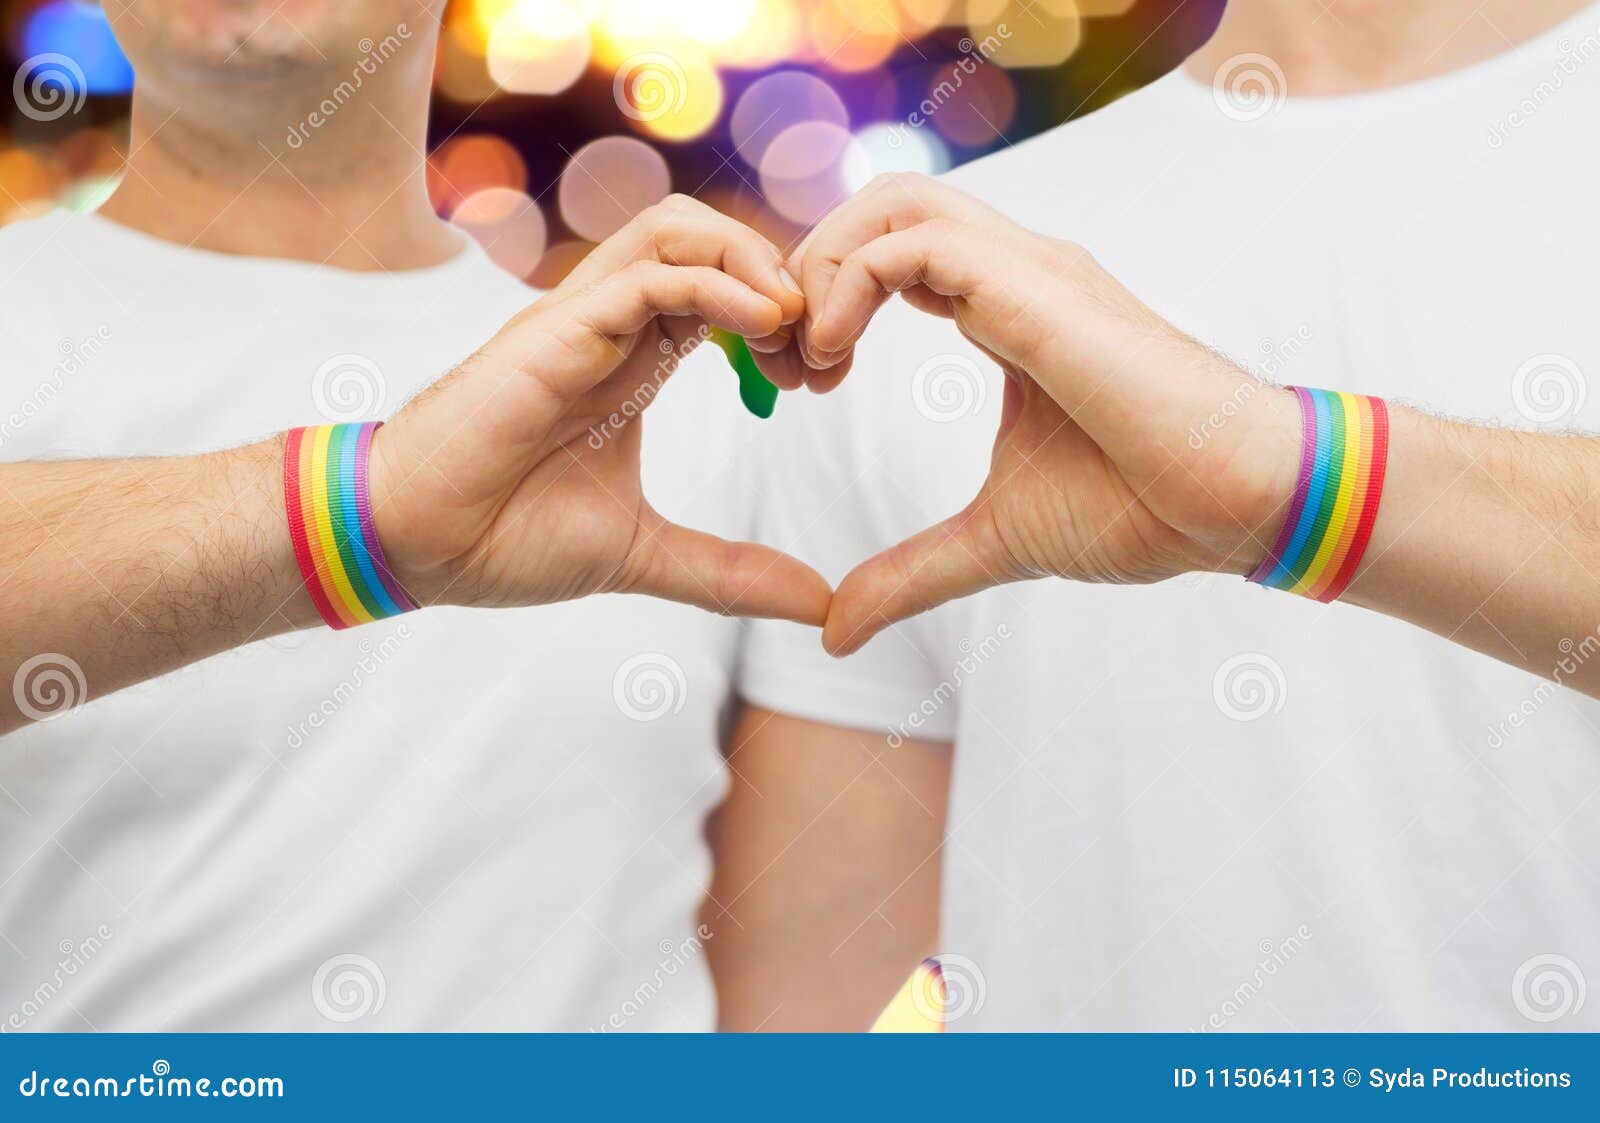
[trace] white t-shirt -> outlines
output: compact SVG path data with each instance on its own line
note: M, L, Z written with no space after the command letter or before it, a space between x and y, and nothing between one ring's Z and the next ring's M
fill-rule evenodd
M958 1029L1165 1030L1600 1030L1600 1003L1580 996L1600 981L1600 704L1404 624L1344 605L1324 607L1223 576L1192 576L1141 589L1042 581L998 589L892 630L849 661L829 662L809 633L759 624L743 669L743 693L757 704L828 722L956 742L942 933ZM1600 373L1600 255L1595 254L1600 11L1593 8L1515 51L1449 76L1363 96L1288 100L1267 116L1222 112L1210 87L1177 72L1091 116L956 172L949 180L1036 230L1084 243L1110 271L1176 324L1273 380L1409 399L1464 418L1600 429L1600 399L1584 381ZM854 562L963 507L984 477L1002 402L999 374L951 328L896 303L869 332L848 384L832 398L791 402L780 437L770 478L768 536L837 578ZM1574 621L1572 659L1595 656L1594 621ZM1531 655L1555 669L1567 647Z
M0 1029L202 1030L711 1029L716 1015L695 914L710 873L703 821L726 787L719 745L740 640L736 624L707 613L643 598L606 597L519 612L434 609L342 633L319 629L249 645L0 738ZM95 217L52 216L0 230L0 453L6 460L186 453L238 445L299 424L387 415L483 342L536 295L471 247L440 267L385 275L187 250ZM740 409L736 379L713 349L690 359L650 409L644 449L646 493L668 516L727 535L750 536L753 499L742 461L762 426Z

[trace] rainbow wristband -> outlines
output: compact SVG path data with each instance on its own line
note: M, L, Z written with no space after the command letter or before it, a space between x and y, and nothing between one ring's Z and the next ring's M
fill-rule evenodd
M1370 541L1382 494L1387 462L1389 423L1386 403L1380 398L1294 387L1303 411L1303 450L1298 482L1285 522L1268 556L1247 580L1328 603L1338 599L1350 584Z
M381 423L331 425L296 429L288 433L284 464L284 498L292 542L305 585L323 620L336 630L413 611L418 607L390 572L375 530L369 503L367 468L372 436Z

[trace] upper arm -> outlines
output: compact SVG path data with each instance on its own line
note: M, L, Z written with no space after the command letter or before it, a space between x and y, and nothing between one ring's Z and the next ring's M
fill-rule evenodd
M950 763L948 744L896 739L747 707L738 722L729 750L730 792L719 822L717 869L705 912L714 935L706 946L718 984L723 1026L733 1030L866 1030L922 959L937 950L940 861Z

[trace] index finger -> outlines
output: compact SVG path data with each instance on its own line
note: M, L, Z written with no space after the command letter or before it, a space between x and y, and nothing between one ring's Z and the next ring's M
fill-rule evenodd
M638 261L653 261L672 266L707 267L721 270L766 296L779 306L785 325L799 319L805 304L794 279L787 274L781 252L759 232L689 196L674 195L645 210L591 252L567 279L578 285L592 285Z
M804 293L808 327L814 326L844 261L862 247L879 238L937 218L969 220L994 212L970 196L926 176L900 173L880 176L824 219L789 260L790 271L799 278ZM804 342L805 358L814 368L823 369L845 359L846 352L824 353Z

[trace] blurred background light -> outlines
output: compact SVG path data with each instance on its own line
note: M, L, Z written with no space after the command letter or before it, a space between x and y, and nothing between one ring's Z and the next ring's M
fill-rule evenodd
M22 59L36 59L42 56L58 55L71 60L76 69L62 68L61 73L70 73L72 82L82 81L81 90L90 95L125 95L132 89L133 73L131 66L113 36L105 13L100 5L79 0L52 0L34 9L24 22L20 42Z
M486 44L489 74L503 90L518 94L553 95L569 89L585 71L591 56L590 24L576 4L567 0L520 0L494 22Z
M877 175L896 172L908 172L932 175L940 174L950 168L950 151L937 136L926 129L912 129L902 124L876 124L861 130L856 136L856 144L847 152L843 168L843 184L848 193L858 191Z
M644 210L671 193L671 174L665 158L649 145L637 139L621 136L598 139L577 152L561 174L558 195L560 213L568 228L588 241L603 241Z
M760 164L761 190L769 206L784 217L801 226L814 224L848 195L847 168L860 166L869 159L848 130L827 121L807 121L790 127L777 136L767 148Z
M826 82L808 72L788 70L765 76L749 86L740 97L730 118L729 129L735 151L748 167L760 168L768 147L787 129L806 122L821 122L844 128L850 124L849 113L842 99Z
M971 51L980 57L1007 67L1058 67L1068 60L1079 45L1081 34L1079 11L1075 0L968 0Z
M469 134L454 137L439 147L429 159L427 171L430 197L441 216L449 217L466 197L491 187L506 187L521 191L528 186L528 174L525 162L519 151L507 141L498 136Z
M547 243L547 227L541 209L525 192L507 187L491 187L476 192L464 199L455 209L450 221L476 239L492 259L503 268L518 276L526 276L534 270L544 255Z
M811 17L811 35L816 52L823 65L836 71L855 72L868 70L881 65L906 41L899 0L813 0Z

